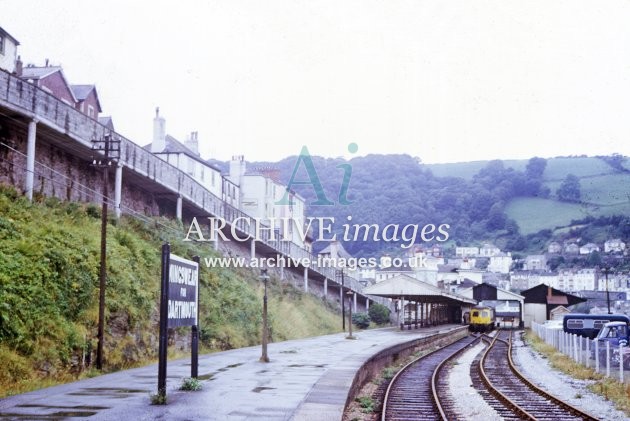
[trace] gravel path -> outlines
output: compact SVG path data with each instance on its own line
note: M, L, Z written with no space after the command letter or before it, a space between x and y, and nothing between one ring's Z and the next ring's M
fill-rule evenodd
M470 367L476 355L485 348L482 342L462 354L450 370L448 380L450 393L457 399L454 399L454 409L461 415L463 419L492 420L500 420L502 419L497 413L481 396L472 386L472 380L470 376Z
M521 339L521 334L513 336L513 356L516 365L529 380L546 391L595 417L604 420L620 420L627 419L624 413L615 409L611 402L605 400L600 396L590 392L586 387L594 381L575 379L552 368L546 359L529 347L525 345Z

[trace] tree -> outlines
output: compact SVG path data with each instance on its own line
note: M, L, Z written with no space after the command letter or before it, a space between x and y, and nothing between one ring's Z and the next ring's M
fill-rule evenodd
M602 263L602 259L600 253L596 251L592 251L588 256L586 260L586 262L589 267L593 267L600 266Z
M528 178L538 179L542 179L542 176L545 170L547 163L547 159L536 157L532 157L528 162L525 173Z
M506 223L507 218L504 212L502 203L498 202L498 203L493 204L488 214L487 228L491 230L500 230L504 228Z
M371 320L368 314L366 313L354 313L352 316L352 321L354 325L361 329L365 329L369 327Z
M384 324L389 323L390 311L387 307L381 304L375 303L370 306L368 312L370 319L377 324Z
M579 202L581 197L580 186L580 182L578 177L572 174L568 174L563 181L558 189L557 188L556 194L561 201L572 202Z

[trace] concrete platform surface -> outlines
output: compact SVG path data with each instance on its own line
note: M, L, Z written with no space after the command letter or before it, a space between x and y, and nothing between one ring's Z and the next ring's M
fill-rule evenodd
M270 363L258 362L262 349L257 346L199 356L199 375L204 389L197 392L178 391L184 377L190 377L190 359L182 359L168 362L167 405L150 405L150 396L157 390L157 364L118 372L10 397L0 400L0 419L31 420L74 419L107 420L340 420L348 391L356 372L369 357L387 347L459 326L446 325L433 328L403 331L393 328L377 329L358 332L356 340L347 340L343 333L269 344Z

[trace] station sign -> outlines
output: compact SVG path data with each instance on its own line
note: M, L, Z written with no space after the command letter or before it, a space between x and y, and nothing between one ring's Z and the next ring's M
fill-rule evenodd
M187 260L173 254L169 254L168 287L168 301L167 326L170 328L174 327L191 326L198 325L198 303L199 281L199 265L196 261Z

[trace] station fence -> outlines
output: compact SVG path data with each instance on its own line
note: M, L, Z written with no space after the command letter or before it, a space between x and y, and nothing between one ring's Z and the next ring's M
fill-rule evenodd
M552 326L532 322L532 331L546 343L552 346L557 350L573 359L574 361L587 367L592 368L597 372L611 378L617 378L621 383L625 382L630 384L630 347L621 345L617 346L612 346L609 341L599 341L574 334L567 333L563 331L562 327Z

